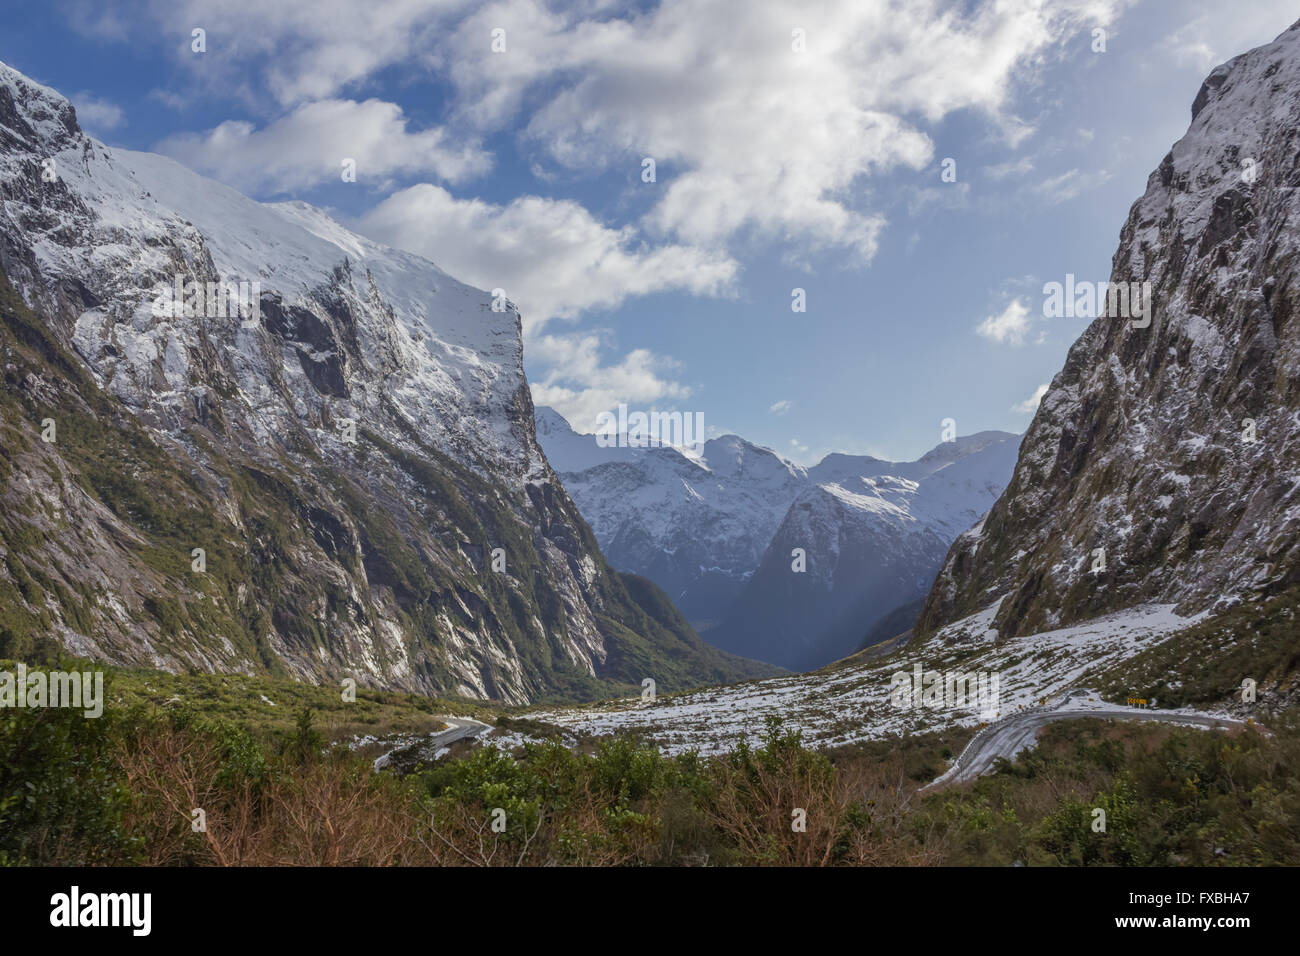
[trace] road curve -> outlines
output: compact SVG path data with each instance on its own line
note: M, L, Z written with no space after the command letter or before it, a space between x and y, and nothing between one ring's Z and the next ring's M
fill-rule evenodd
M489 725L469 718L446 716L439 716L438 719L447 724L447 729L424 737L415 744L406 743L382 755L374 761L374 767L376 771L389 764L394 754L418 746L421 759L435 759L440 750L456 742L469 737L476 737L493 728Z
M1102 703L1084 707L1067 701L1057 709L1034 709L1016 713L979 731L947 771L921 790L925 791L943 784L966 782L992 770L998 758L1014 759L1021 751L1034 746L1038 730L1052 722L1065 719L1093 718L1164 722L1210 729L1223 729L1246 726L1246 721L1208 715L1134 708Z

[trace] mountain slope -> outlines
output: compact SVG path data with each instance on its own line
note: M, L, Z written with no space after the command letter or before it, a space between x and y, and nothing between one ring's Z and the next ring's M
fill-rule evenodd
M1026 434L1012 481L983 524L956 540L922 614L918 629L930 631L1004 597L994 623L1004 637L1068 625L1146 600L1177 604L1182 613L1213 610L1278 594L1300 582L1300 157L1300 22L1272 42L1236 58L1212 71L1194 101L1190 128L1165 157L1128 215L1113 262L1112 282L1151 281L1155 315L1147 329L1108 315L1095 320L1072 347ZM1093 558L1098 548L1105 551L1104 571Z
M731 435L706 441L697 454L686 454L674 447L599 447L593 435L578 435L554 409L537 408L538 437L612 565L649 578L666 590L687 617L699 626L722 617L745 583L792 501L806 481L805 471L768 450Z
M653 676L664 687L681 687L755 673L753 667L711 650L676 619L656 620L607 567L592 536L536 445L517 311L493 311L487 294L457 282L426 261L356 236L306 204L260 204L158 156L112 150L82 133L67 99L0 64L0 267L19 296L7 296L4 518L6 642L20 646L50 635L79 654L173 669L284 671L312 681L352 676L362 683L521 702L558 695L591 696ZM248 283L247 309L224 309L210 294L218 282ZM178 283L186 300L178 310L158 307L160 296ZM56 426L54 441L41 440L46 418Z
M1017 439L1004 433L986 432L960 439L946 456L933 452L917 462L897 464L867 460L851 465L846 461L823 462L808 471L812 483L793 502L726 622L705 637L721 647L796 669L814 668L860 649L865 635L900 606L915 602L928 591L954 537L979 519L1001 492L1015 461ZM805 570L796 572L795 555L802 552Z
M713 623L705 639L734 652L789 667L815 667L855 650L879 618L925 595L953 539L982 515L1001 491L1014 463L1016 437L1003 432L985 432L944 443L915 462L888 462L866 456L831 455L807 469L734 435L715 438L690 453L671 447L599 447L593 435L577 435L553 409L538 408L538 437L613 565L652 579L667 591L698 628ZM805 551L806 572L792 571L792 550Z

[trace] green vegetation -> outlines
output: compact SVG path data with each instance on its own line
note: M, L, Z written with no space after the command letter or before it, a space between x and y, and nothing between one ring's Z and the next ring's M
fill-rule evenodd
M923 794L918 791L965 741L964 733L928 734L815 753L773 719L758 746L741 745L725 756L663 755L654 747L624 736L594 739L573 752L556 739L527 744L517 757L483 746L402 775L372 771L371 756L329 743L358 732L425 732L437 725L430 711L491 715L469 705L360 690L356 704L343 704L334 690L265 677L179 676L140 671L112 671L105 715L95 721L61 708L0 710L0 864L276 865L1010 865L1254 865L1300 863L1300 723L1294 714L1273 720L1273 732L1212 733L1160 725L1083 720L1051 724L1037 749L969 785ZM502 717L498 725L531 733L551 730L525 717ZM194 808L205 810L206 831L191 827ZM1105 811L1105 832L1094 830L1098 809Z
M1054 723L1044 732L1039 747L965 789L931 796L913 822L916 832L942 832L948 862L962 864L1097 865L1259 865L1300 863L1300 724L1292 712L1269 737L1254 729L1228 735L1153 724L1111 723L1093 720ZM1105 810L1105 832L1093 832L1096 808Z
M1261 696L1268 688L1293 688L1300 669L1300 588L1294 588L1274 596L1252 600L1234 607L1120 663L1105 674L1100 689L1108 699L1121 701L1129 697L1156 698L1161 707L1218 706L1231 699L1239 700L1243 678L1255 679Z

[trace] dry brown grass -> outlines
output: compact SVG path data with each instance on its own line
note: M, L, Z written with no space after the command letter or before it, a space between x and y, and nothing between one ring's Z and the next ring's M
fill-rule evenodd
M125 823L131 832L142 837L148 865L197 864L223 866L355 866L433 863L412 833L415 824L410 793L397 782L375 776L359 761L325 757L294 768L292 773L273 773L258 781L226 773L220 745L201 733L155 727L127 738L116 754L134 798ZM205 828L195 833L192 816L196 808L206 813Z

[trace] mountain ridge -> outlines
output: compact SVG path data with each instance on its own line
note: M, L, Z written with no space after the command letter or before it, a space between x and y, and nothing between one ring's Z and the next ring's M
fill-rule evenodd
M1074 623L1133 604L1138 598L1175 603L1184 614L1215 610L1293 589L1300 577L1300 291L1300 21L1272 41L1214 68L1197 93L1188 130L1167 153L1128 214L1113 261L1112 282L1151 281L1155 313L1146 327L1104 313L1080 335L1038 407L1007 490L981 525L956 540L917 625L929 633L1004 596L995 624L1004 637Z
M613 565L650 578L666 590L709 642L736 653L793 668L818 666L854 650L879 619L925 594L953 538L981 516L1011 472L1004 449L1019 438L1011 433L987 431L941 443L914 462L890 462L868 456L831 453L810 468L794 464L772 450L733 435L719 436L687 451L670 447L599 447L594 436L576 434L556 411L540 407L539 439ZM807 560L804 572L793 571L792 550L801 547ZM800 515L815 510L821 518L801 523Z

